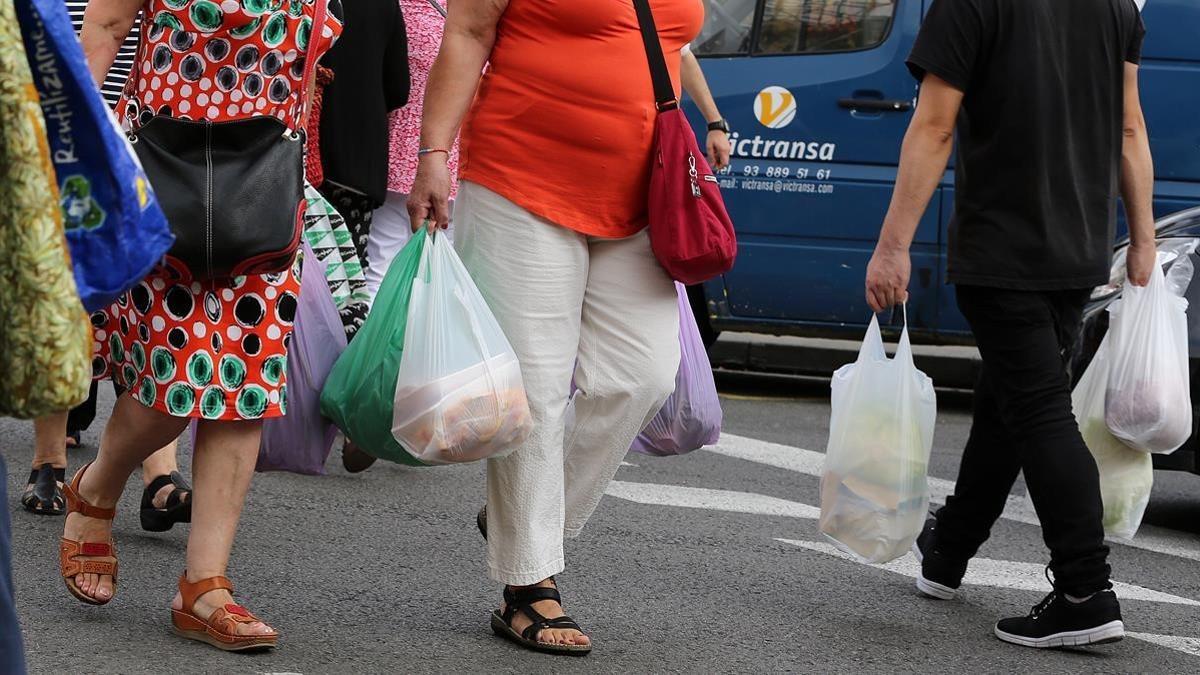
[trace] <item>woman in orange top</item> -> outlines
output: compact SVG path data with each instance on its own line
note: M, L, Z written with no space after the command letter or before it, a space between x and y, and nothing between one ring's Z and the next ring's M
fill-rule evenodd
M591 643L576 623L564 617L553 577L564 570L563 537L580 533L633 440L671 393L679 361L676 292L651 251L647 234L647 196L655 115L653 88L633 3L614 0L453 0L440 53L426 87L420 162L408 206L412 222L448 225L447 199L451 183L446 154L464 117L459 191L455 205L455 244L518 355L535 427L528 441L509 457L489 461L486 524L490 577L504 584L504 603L491 619L494 631L528 648L559 653L587 654ZM677 94L681 50L698 32L704 19L701 0L649 0ZM578 389L569 407L572 376Z

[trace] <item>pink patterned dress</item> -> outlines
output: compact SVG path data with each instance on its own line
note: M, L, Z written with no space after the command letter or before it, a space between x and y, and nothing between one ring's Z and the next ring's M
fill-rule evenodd
M411 190L416 172L424 94L429 72L438 53L443 35L444 19L426 0L399 0L406 27L409 48L411 92L408 104L390 115L389 192L408 194ZM449 163L450 173L453 178L450 197L454 198L457 188L458 156L458 139L450 149ZM439 0L444 7L445 0Z

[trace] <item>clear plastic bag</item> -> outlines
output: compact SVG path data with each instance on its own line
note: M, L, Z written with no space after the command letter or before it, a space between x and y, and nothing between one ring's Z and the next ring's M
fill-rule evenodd
M1151 455L1131 449L1110 433L1105 423L1105 397L1111 362L1110 337L1106 336L1075 388L1072 397L1073 408L1082 436L1098 467L1104 512L1103 521L1105 532L1109 538L1127 541L1132 539L1139 528L1150 497L1153 481L1153 464Z
M680 320L680 336L681 358L674 391L659 412L633 443L631 449L642 454L661 456L682 455L719 441L723 415L710 362L691 307L685 285L676 282Z
M1159 263L1152 272L1150 283L1145 288L1127 284L1120 301L1110 308L1110 330L1112 357L1105 401L1105 421L1110 432L1130 447L1144 452L1166 454L1177 450L1192 435L1192 412L1188 359L1187 300L1182 297L1190 284L1193 273L1190 251L1178 252L1178 258L1166 275L1160 267L1171 259L1170 254L1159 252Z
M409 298L406 330L393 401L392 435L419 461L429 464L457 463L504 456L527 438L532 423L517 357L486 303L445 236L435 235L425 246Z
M818 529L842 550L867 563L884 563L902 556L911 548L927 517L928 502L927 473L936 415L936 398L931 379L915 367L906 326L894 359L887 358L877 319L873 317L856 362L842 367L833 375L830 435L821 483L821 512Z

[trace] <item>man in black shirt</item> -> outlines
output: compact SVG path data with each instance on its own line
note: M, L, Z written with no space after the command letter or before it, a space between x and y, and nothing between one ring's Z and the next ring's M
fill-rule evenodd
M1050 551L1055 590L1026 617L1001 620L994 631L1001 640L1036 648L1112 642L1125 635L1119 607L1110 585L1097 469L1073 418L1066 358L1078 335L1083 307L1092 288L1108 281L1116 218L1116 192L1122 192L1133 242L1128 252L1128 279L1145 286L1155 261L1152 161L1137 92L1137 69L1144 30L1134 0L935 0L907 63L921 85L919 104L903 145L897 184L867 276L867 300L876 312L906 301L910 269L909 247L919 220L943 174L957 128L955 212L950 227L948 272L961 311L972 327L984 364L976 391L974 418L954 494L926 527L915 547L923 562L917 589L928 596L947 600L955 594L968 564L1003 510L1013 482L1023 469Z

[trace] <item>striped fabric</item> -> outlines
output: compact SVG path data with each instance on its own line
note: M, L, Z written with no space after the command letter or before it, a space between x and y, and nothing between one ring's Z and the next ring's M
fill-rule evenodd
M132 68L136 53L140 31L140 17L120 49L113 65L106 77L102 87L102 93L110 106L115 106ZM65 0L67 8L77 33L81 30L87 0Z

